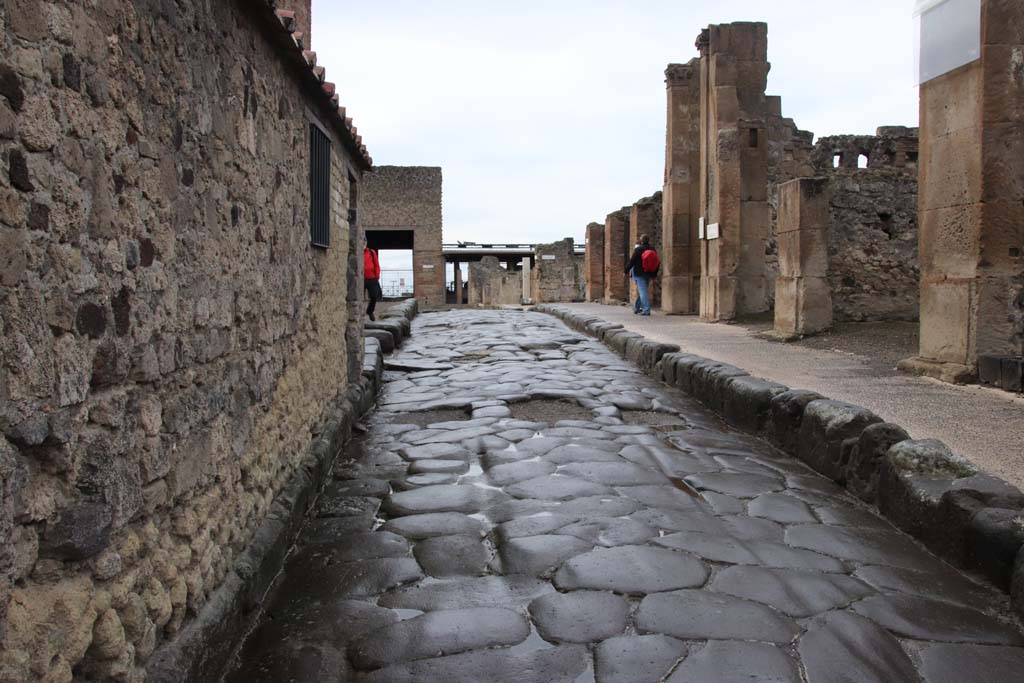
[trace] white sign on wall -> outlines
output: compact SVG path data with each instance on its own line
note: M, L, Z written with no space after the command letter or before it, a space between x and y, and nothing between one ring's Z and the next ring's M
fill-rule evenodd
M711 240L719 238L719 223L714 223L706 226L706 239Z
M422 267L423 270L430 270L435 268L436 267L432 264L424 264Z
M702 215L699 219L699 239L706 239L705 219Z
M922 84L981 58L981 0L916 0L914 15L918 22L917 30L919 34L916 53L917 81Z
M556 255L541 255L541 259L547 261L551 261L556 260Z

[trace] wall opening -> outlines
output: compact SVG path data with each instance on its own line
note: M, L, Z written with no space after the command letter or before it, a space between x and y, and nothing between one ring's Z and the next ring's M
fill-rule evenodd
M414 230L366 230L367 247L378 250L381 269L381 288L385 299L402 299L412 297L414 290L413 248L414 242Z
M833 156L833 168L840 168L842 164L842 154L837 152Z
M868 168L869 164L869 159L868 155L862 153L858 155L858 169L864 169Z

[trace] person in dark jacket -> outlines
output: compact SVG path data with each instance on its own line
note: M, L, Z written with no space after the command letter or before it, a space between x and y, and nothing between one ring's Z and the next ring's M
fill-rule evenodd
M371 321L375 320L374 312L377 301L382 299L382 291L380 283L380 278L381 272L378 254L376 250L364 247L364 286L368 296L367 315Z
M643 267L643 253L651 249L649 236L642 235L639 242L636 246L625 271L636 283L638 295L633 307L635 314L650 316L649 286L651 279L657 275L657 269L653 272L646 272Z

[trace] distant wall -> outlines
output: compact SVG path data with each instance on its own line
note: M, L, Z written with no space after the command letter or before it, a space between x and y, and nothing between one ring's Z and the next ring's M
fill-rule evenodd
M585 297L585 259L583 255L575 255L574 242L571 237L554 243L537 245L535 249L535 265L532 277L533 303L583 301Z
M496 306L507 305L518 305L522 303L522 271L514 270L505 270L495 256L485 256L478 262L471 262L468 267L467 300L468 305Z

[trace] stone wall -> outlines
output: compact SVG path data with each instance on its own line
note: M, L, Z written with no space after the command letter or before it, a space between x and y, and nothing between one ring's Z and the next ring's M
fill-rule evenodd
M445 267L442 250L442 168L436 167L378 166L365 177L360 205L360 223L366 231L413 231L413 268L414 294L421 304L436 305L445 303Z
M479 262L471 262L468 266L467 301L469 305L491 306L512 305L520 305L522 301L522 272L504 268L495 256L483 256Z
M841 321L917 320L919 307L918 226L917 130L897 127L879 128L877 136L841 136L821 138L815 146L813 156L817 174L830 178L831 218L828 277L831 287L835 320ZM867 158L868 168L858 168L858 159L862 155ZM841 165L833 166L837 157Z
M0 359L0 478L0 681L142 681L150 653L192 619L226 577L324 421L325 413L361 368L359 244L347 221L351 177L358 181L366 162L348 154L359 145L329 115L330 100L294 45L288 54L265 37L282 30L266 4L147 0L76 3L12 0L0 6ZM310 247L309 116L318 117L333 140L330 249Z
M604 294L604 225L597 223L590 223L586 229L585 275L586 283L586 301L601 301Z
M585 258L581 255L575 255L573 238L567 238L557 242L535 245L535 263L532 275L532 298L534 303L583 301L585 297Z

